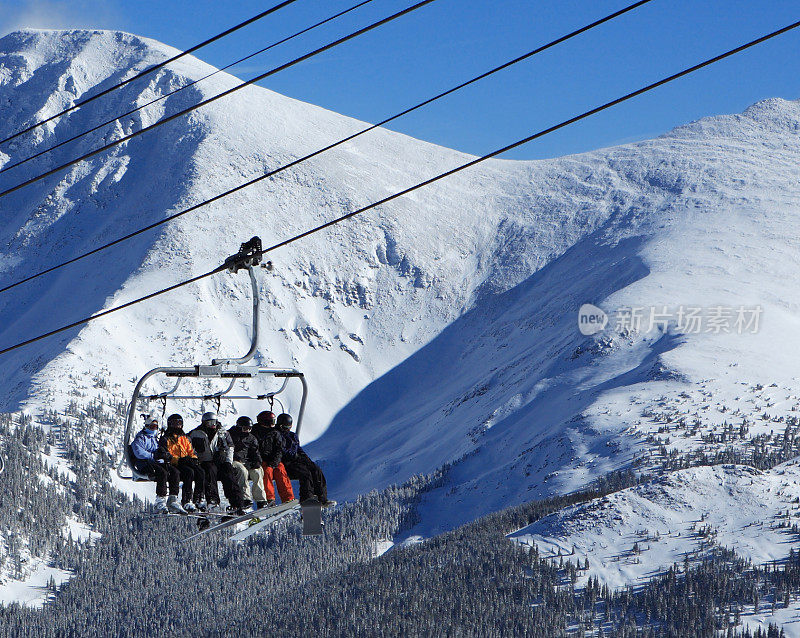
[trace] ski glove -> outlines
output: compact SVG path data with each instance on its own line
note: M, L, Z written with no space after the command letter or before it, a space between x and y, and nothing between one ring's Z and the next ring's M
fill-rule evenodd
M167 462L172 461L172 456L166 449L162 447L158 447L153 453L153 460L163 460Z

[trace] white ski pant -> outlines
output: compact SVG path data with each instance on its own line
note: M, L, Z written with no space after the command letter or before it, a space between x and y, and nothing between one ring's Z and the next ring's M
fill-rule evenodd
M238 480L242 490L243 495L246 500L257 501L268 501L263 486L263 471L262 467L248 470L241 462L234 461L233 466ZM253 486L252 491L249 481L253 480Z

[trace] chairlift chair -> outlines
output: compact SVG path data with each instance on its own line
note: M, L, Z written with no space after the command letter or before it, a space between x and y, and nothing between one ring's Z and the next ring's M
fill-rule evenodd
M270 368L246 365L255 355L259 338L259 305L258 284L254 269L260 265L264 268L270 268L272 263L260 264L261 252L261 241L257 236L242 244L238 253L226 259L225 264L229 272L234 273L246 268L251 282L253 298L253 318L252 343L247 353L241 357L213 359L210 365L195 365L191 367L157 367L144 374L137 382L128 409L122 445L122 457L116 471L121 478L136 481L153 481L152 477L137 471L134 466L131 444L135 429L134 424L140 400L147 402L161 400L165 413L167 400L185 400L200 399L206 401L217 401L218 410L222 399L239 400L269 400L271 405L276 396L284 392L290 379L298 379L302 387L302 394L296 422L298 434L301 428L308 392L307 383L302 372L292 368ZM228 381L227 388L211 394L177 394L184 379L223 379ZM230 395L239 379L268 379L283 380L279 388L264 394L249 395L245 394ZM142 388L146 382L156 376L176 379L174 386L168 391L150 395L142 394ZM130 476L123 474L123 465L128 465Z

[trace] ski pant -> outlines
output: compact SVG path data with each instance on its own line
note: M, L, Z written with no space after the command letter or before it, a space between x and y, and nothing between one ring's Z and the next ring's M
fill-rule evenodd
M167 497L167 485L169 485L169 495L177 495L179 490L180 476L177 468L169 464L164 464L155 462L148 459L134 459L134 466L137 472L154 475L156 484L156 497Z
M298 480L300 485L300 493L299 498L301 503L311 497L316 496L320 502L327 502L327 489L326 480L320 468L308 457L298 456L292 459L284 459L283 463L286 469L289 478Z
M280 463L274 468L265 463L262 467L264 474L264 490L268 501L275 500L275 491L273 487L273 480L277 485L277 490L283 504L294 499L294 495L291 483L283 463Z
M242 490L245 500L266 501L268 500L264 491L263 484L263 470L260 466L256 468L250 469L246 468L241 462L234 461L233 466L238 476L238 483ZM248 481L253 480L253 485L252 492Z
M178 459L177 466L183 485L181 502L184 504L190 501L198 504L202 499L204 494L205 472L195 458L187 457Z
M216 467L217 475L223 486L223 492L229 503L234 507L242 507L244 502L244 496L239 481L239 475L232 464L226 461L219 461Z
M217 465L212 461L198 462L204 472L205 498L209 505L214 504L219 504L220 500L217 483L218 479L218 474Z

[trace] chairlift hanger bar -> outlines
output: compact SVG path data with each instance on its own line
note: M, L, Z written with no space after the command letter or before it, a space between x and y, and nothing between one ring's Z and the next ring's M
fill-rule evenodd
M235 275L239 270L247 268L250 279L252 292L253 314L252 340L250 348L246 354L239 358L217 359L212 359L212 365L229 364L244 364L254 357L258 345L259 331L259 304L258 283L255 276L254 268L260 265L265 268L271 270L272 262L261 263L262 241L257 235L249 240L241 244L239 251L226 259L222 267Z
M257 396L227 396L228 399L255 400L271 399L277 394L284 391L290 378L298 378L302 386L302 394L296 422L296 433L300 433L307 399L308 387L304 374L295 369L270 368L243 365L252 359L256 352L259 334L259 301L258 288L254 268L261 264L262 245L260 238L254 237L242 244L239 251L225 260L224 264L217 271L227 270L233 274L246 267L252 284L253 300L253 335L250 349L244 356L236 358L212 359L212 365L196 365L192 367L161 367L152 369L137 381L129 407L123 439L122 457L117 468L118 475L123 479L122 465L127 462L133 480L146 478L135 469L130 448L139 399L149 399L140 393L146 381L153 376L159 374L178 379L172 390L153 396L164 401L166 409L166 398L216 400L218 412L220 402L233 388L237 379L270 376L284 379L279 390ZM183 378L217 378L230 379L229 387L216 393L201 395L178 396L174 394ZM271 262L267 262L263 267L271 267Z

